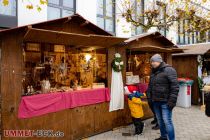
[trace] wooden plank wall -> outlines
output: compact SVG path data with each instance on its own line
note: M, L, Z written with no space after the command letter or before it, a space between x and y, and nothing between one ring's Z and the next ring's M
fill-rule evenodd
M198 64L197 60L197 56L173 56L173 65L174 67L177 71L178 77L186 77L190 78L194 81L191 92L192 92L192 104L198 104L199 95L198 82L197 78L198 72L197 68Z
M148 37L146 37L142 38L137 41L132 42L128 44L128 46L136 48L144 47L150 45L150 46L165 47L162 42L155 38L155 39L150 37L149 35Z
M166 59L166 63L170 65L173 65L172 58L172 54L170 53L165 53Z
M60 31L73 33L86 34L96 34L96 33L92 31L85 27L87 26L83 25L85 26L82 26L79 24L78 23L69 21L70 22L63 22L65 23L61 22L49 23L38 25L34 25L31 27L37 28L49 30Z

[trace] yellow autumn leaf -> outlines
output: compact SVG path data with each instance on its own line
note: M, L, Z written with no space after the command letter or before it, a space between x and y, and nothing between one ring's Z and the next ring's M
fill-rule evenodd
M40 12L42 10L40 6L37 6L37 11Z
M40 0L40 4L43 4L41 5L47 4L48 0Z
M2 2L4 6L10 5L9 4L9 0L3 0Z
M25 8L29 9L33 9L33 5L31 4L25 6L27 7Z
M203 3L206 3L208 1L206 0L202 0Z

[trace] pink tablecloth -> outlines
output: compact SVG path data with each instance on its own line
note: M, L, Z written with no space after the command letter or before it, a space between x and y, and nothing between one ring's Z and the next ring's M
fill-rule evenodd
M110 97L109 90L108 88L103 88L99 89L82 90L74 91L57 93L41 94L30 96L25 96L21 98L21 102L20 102L18 114L18 118L30 118L35 116L39 116L45 114L62 110L70 108L74 108L76 107L94 104L110 101Z

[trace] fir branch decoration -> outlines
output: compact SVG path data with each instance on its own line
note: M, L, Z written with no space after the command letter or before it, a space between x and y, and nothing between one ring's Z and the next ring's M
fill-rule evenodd
M121 72L123 70L124 66L124 62L123 62L120 54L118 53L116 53L115 56L114 60L112 62L112 67L115 72Z

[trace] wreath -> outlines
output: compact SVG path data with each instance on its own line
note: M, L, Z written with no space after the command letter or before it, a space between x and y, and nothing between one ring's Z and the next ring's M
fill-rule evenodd
M115 56L114 60L112 62L112 67L115 72L121 72L122 71L124 67L124 63L123 62L120 54L118 53L116 53Z

